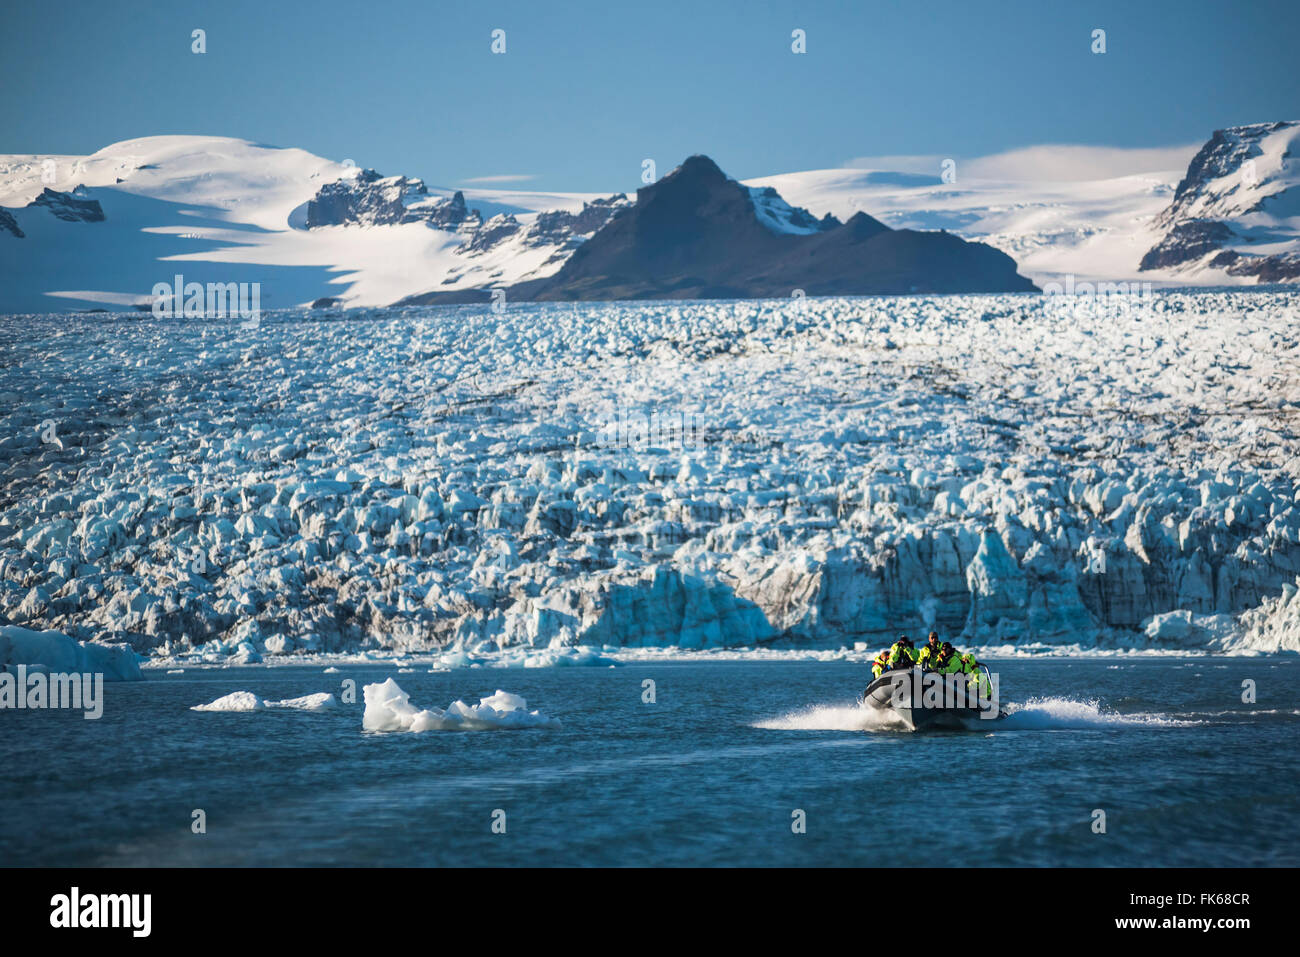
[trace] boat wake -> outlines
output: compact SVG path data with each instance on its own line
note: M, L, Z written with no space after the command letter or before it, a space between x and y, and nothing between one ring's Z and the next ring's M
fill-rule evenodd
M1183 727L1200 725L1205 722L1151 713L1121 713L1104 709L1097 700L1081 700L1057 697L1044 697L1006 704L1007 717L997 721L973 719L967 723L970 730L1055 730L1117 728ZM907 730L904 724L893 711L872 709L854 704L812 705L775 717L754 722L751 727L768 730L810 730L879 732Z
M1190 727L1204 722L1175 718L1168 715L1149 713L1123 713L1103 709L1097 700L1081 700L1057 697L1031 698L1023 703L1010 702L1006 705L1007 717L997 723L997 730L1043 730L1145 727Z
M760 729L775 730L889 731L906 730L904 723L893 712L867 708L857 703L834 705L813 705L792 711L780 716L756 722L750 726Z

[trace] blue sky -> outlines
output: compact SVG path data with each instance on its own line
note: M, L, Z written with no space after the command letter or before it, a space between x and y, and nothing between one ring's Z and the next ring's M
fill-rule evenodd
M1300 77L1294 44L1300 29L1300 2L1025 2L689 3L401 2L79 2L8 4L0 16L0 52L7 72L0 102L0 153L88 153L125 138L164 133L217 134L294 147L446 186L499 176L491 185L604 192L637 188L643 158L654 158L661 174L690 153L705 152L736 178L843 165L856 158L884 156L978 157L1045 143L1145 148L1198 144L1223 125L1300 117ZM191 30L206 30L207 53L191 53ZM506 30L506 54L491 53L491 31ZM1106 29L1106 54L1090 52L1095 28ZM791 52L793 29L806 30L807 53Z

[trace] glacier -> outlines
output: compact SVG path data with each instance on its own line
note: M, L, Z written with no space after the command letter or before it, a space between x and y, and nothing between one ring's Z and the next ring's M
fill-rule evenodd
M818 652L850 647L862 655L899 632L935 629L964 643L1007 652L1102 651L1268 653L1300 650L1300 469L1296 433L1300 403L1300 293L1269 289L1165 292L1081 316L1040 295L523 305L268 313L255 330L228 321L80 315L0 317L0 489L0 623L27 633L53 630L78 643L126 642L154 665L255 663L350 655L384 659L423 654L437 668L488 663L602 665L671 648L715 655L739 648ZM702 437L684 447L651 445L632 431L613 444L599 429L618 414L695 416Z

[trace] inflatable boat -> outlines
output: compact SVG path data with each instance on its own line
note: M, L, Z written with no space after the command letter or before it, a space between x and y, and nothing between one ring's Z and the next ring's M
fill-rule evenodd
M998 707L996 687L986 667L980 666L993 689L993 696L981 696L976 688L970 686L968 674L943 674L918 667L888 671L873 681L862 693L862 706L875 710L892 712L911 732L932 729L977 730L988 722L1006 716Z

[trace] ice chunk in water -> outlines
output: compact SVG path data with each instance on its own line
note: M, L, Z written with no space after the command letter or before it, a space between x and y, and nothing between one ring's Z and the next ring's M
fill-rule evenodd
M363 729L373 731L392 731L409 730L417 714L416 710L409 702L409 697L391 677L382 683L365 685L363 690L365 709L363 716Z
M480 699L479 705L472 706L463 701L454 701L445 711L437 709L421 710L412 705L407 695L391 677L381 683L366 685L363 690L366 705L362 723L365 730L374 731L481 730L538 727L559 727L559 722L536 710L527 711L527 701L521 696L499 690L494 695Z
M330 693L318 693L294 698L264 702L267 708L278 709L309 710L322 710L337 707L337 701L334 695Z
M317 711L337 707L337 701L332 693L319 693L293 698L267 702L252 692L240 691L224 696L204 705L193 706L191 710L222 712L245 712L269 710L306 710Z
M261 710L265 707L264 702L253 693L245 691L239 691L221 697L207 704L194 706L190 710L201 711L232 712L245 712Z
M500 712L523 710L527 710L527 701L521 696L509 693L498 689L495 695L480 699L480 707L489 707Z

